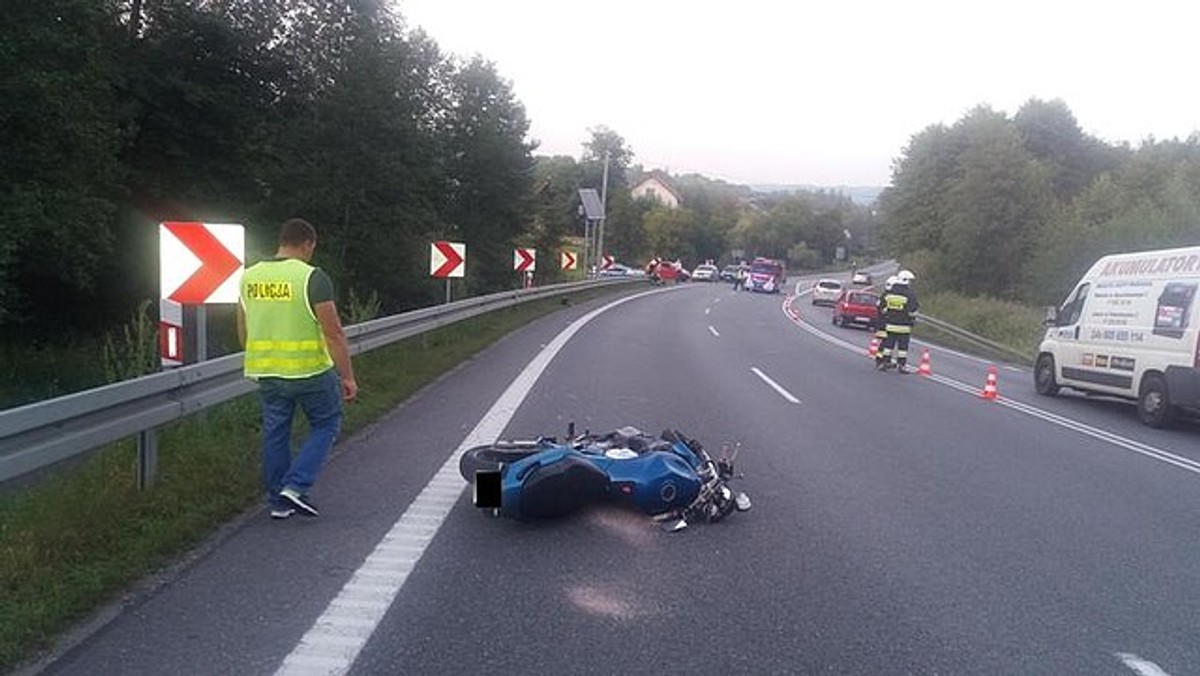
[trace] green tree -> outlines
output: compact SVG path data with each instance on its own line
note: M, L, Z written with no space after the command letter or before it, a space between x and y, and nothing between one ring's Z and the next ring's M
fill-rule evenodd
M1116 157L1113 151L1097 140L1084 134L1066 103L1059 99L1044 101L1034 98L1026 102L1014 116L1013 123L1020 134L1025 147L1031 155L1047 167L1054 195L1060 200L1068 200L1075 197L1099 175L1116 167Z
M117 159L120 113L113 84L117 66L114 55L123 38L110 4L83 0L47 0L43 2L7 3L4 20L0 25L0 133L0 219L4 224L4 236L0 242L0 326L22 325L25 335L61 330L67 322L95 321L94 302L100 295L98 280L112 248L113 226L121 169Z
M530 230L529 202L534 173L532 147L525 139L529 126L523 106L517 102L509 84L501 80L492 65L476 57L450 77L447 118L444 128L448 174L446 221L455 225L469 241L475 243L472 261L474 265L468 287L477 290L493 288L514 279L511 263L513 245L526 242L522 239ZM557 251L542 251L539 268L556 269Z
M949 274L944 282L968 293L983 293L1011 298L1016 296L1023 271L1033 247L1033 236L1052 207L1050 183L1046 171L1026 151L1016 130L1004 115L981 106L956 125L956 132L964 138L964 149L958 159L958 177L946 192L945 207L948 217L943 235L943 269Z

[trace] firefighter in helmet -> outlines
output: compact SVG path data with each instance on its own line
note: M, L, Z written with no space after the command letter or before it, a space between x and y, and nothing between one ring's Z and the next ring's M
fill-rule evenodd
M911 285L916 276L907 269L900 271L893 279L890 289L886 288L878 304L880 318L886 331L886 337L877 358L877 369L886 370L895 365L899 373L908 373L907 360L908 348L915 319L919 306L916 294Z
M884 284L884 293L880 294L879 301L877 305L878 310L871 322L870 328L874 333L874 337L876 349L874 354L877 368L883 364L883 356L882 347L887 337L886 325L884 319L884 312L882 308L882 301L886 293L890 292L896 281L895 275L888 277Z

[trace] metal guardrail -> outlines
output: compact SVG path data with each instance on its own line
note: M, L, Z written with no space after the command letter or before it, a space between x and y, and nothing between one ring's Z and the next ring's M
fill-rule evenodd
M134 435L139 437L139 485L153 481L155 440L152 432L162 425L255 391L256 385L243 377L243 353L235 354L0 412L0 484ZM363 322L345 329L352 354L358 354L492 311L523 303L631 281L621 278L567 283L486 295Z
M1029 355L1021 351L993 341L951 324L922 313L917 313L918 320L926 323L957 338L991 350L997 353L1015 357L1022 363L1032 363Z

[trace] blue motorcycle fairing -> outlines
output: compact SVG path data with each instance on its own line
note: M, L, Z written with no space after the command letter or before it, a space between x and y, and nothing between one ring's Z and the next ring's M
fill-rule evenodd
M543 449L503 467L501 471L501 498L500 515L515 518L539 518L560 516L605 499L629 502L644 513L658 514L687 507L699 494L702 482L697 474L702 463L698 456L682 441L656 444L631 457L613 457L604 454L607 448L595 445L578 448L544 439L539 444Z

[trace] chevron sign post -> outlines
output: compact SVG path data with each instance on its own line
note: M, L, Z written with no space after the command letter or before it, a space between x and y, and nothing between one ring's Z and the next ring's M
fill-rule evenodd
M236 224L213 224L197 222L165 222L160 224L160 285L161 297L182 304L237 303L239 298L239 285L244 259L244 227Z
M465 273L466 244L443 241L436 241L431 244L431 276L438 278L463 277Z
M518 248L514 250L514 270L518 272L533 272L536 268L536 249Z
M560 252L560 265L561 269L566 271L575 270L577 267L577 260L575 252L565 251Z
M195 318L195 361L207 360L207 304L232 304L238 302L240 281L244 263L244 227L239 224L218 224L198 222L164 222L159 225L160 257L160 356L165 367L182 364L185 331L183 307L192 306Z
M446 278L446 303L451 302L451 277L465 277L466 244L444 241L436 241L431 244L430 275L436 278Z

